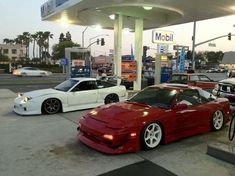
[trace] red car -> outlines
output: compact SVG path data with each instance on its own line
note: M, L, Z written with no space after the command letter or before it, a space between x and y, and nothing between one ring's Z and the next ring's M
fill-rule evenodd
M220 98L216 99L213 95L199 88L190 87L186 85L174 84L163 84L161 85L148 87L135 95L126 102L104 105L92 110L80 119L78 129L79 130L78 137L80 141L93 148L99 151L110 154L116 154L132 152L136 152L142 149L152 149L158 146L160 142L167 143L183 138L213 130L220 130L224 124L228 122L230 114L231 114L228 99L224 98Z
M215 82L207 76L205 74L197 73L173 73L168 81L170 83L175 83L186 84L190 86L196 86L209 91L211 92L214 88L217 83L218 82Z

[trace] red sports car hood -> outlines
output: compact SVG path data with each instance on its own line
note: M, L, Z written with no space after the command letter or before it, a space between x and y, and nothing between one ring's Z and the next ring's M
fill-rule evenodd
M101 121L107 123L109 127L118 128L123 127L135 124L136 120L144 120L144 118L151 115L153 113L155 117L160 116L162 116L160 115L166 111L163 109L158 108L154 107L154 108L150 106L133 102L121 102L123 103L118 103L101 106L89 112L88 115L93 118L99 121Z

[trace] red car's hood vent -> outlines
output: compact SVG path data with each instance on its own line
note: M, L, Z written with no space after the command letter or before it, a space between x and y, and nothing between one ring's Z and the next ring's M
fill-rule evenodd
M133 102L124 102L122 103L118 103L106 105L102 106L91 111L88 115L98 121L106 122L105 123L109 125L107 126L114 127L123 127L126 125L130 125L134 123L137 118L142 118L148 115L149 115L152 110L152 108L150 106ZM154 108L155 113L156 115L156 108Z

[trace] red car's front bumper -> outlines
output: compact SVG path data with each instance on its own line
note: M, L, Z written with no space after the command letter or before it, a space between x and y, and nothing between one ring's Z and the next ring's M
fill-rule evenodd
M116 130L110 129L101 124L97 123L95 124L90 121L88 123L85 119L81 121L80 122L80 126L78 135L78 139L82 142L90 147L107 154L118 154L125 153L136 152L140 150L139 139L139 134L137 131L136 136L130 136L130 131L128 130L123 132L123 131ZM113 139L111 140L104 139L103 136L105 134L109 134L113 136Z
M136 146L136 145L131 142L127 142L127 143L122 145L117 148L111 148L104 144L100 143L98 143L88 138L81 132L78 135L78 139L85 144L90 147L104 153L109 154L119 154L135 152L139 151L139 147Z

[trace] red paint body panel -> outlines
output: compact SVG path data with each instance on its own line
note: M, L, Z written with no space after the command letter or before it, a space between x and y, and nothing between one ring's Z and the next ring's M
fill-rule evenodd
M189 73L177 73L172 75L168 82L177 83L182 83L186 84L190 86L194 86L199 87L206 90L210 90L214 89L214 88L217 83L218 82L214 82L204 74L200 74L196 73L195 74ZM206 77L211 81L206 81L200 80L200 75L201 76ZM198 78L199 80L195 81L191 81L192 79L190 78L194 76L198 76ZM177 80L173 80L171 79L175 76L179 76L180 80L176 81ZM187 79L186 80L182 80L183 76L184 78L186 77Z
M227 99L221 98L213 101L195 106L189 106L187 109L179 110L173 108L167 109L163 109L133 102L127 102L105 105L97 108L86 114L80 121L80 131L78 135L79 140L91 147L102 152L112 154L116 154L132 152L136 152L140 150L140 138L141 132L146 124L156 121L163 127L163 143L168 143L183 138L210 131L211 129L211 120L213 115L216 110L221 110L224 115L224 124L228 122L230 114L230 107ZM104 134L111 135L113 136L113 140L108 140L103 137ZM131 133L136 133L136 136L130 137Z

